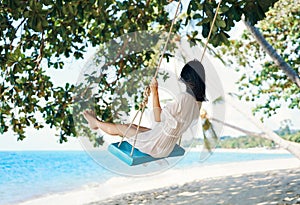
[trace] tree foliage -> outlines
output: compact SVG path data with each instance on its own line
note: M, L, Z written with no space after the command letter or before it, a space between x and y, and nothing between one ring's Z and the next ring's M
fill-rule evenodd
M285 135L283 138L289 141L296 142L296 143L300 143L300 132L297 132L297 133Z
M254 112L262 112L268 116L270 116L275 113L278 108L280 108L283 101L287 102L289 108L294 109L300 109L300 89L285 74L273 61L268 58L265 51L261 48L248 31L245 31L240 40L231 40L231 46L222 50L233 58L230 63L237 62L239 71L242 67L247 69L246 70L238 82L240 91L239 95L241 99L248 101L253 101L260 98L260 102L254 110ZM296 72L299 76L300 60L300 25L299 21L300 15L300 3L297 1L290 0L288 1L278 1L270 11L266 13L267 17L260 21L257 25L267 41L275 48L278 53Z
M25 132L27 127L41 128L47 124L51 127L60 129L60 142L67 141L67 136L78 136L81 132L76 132L74 120L74 103L76 86L67 83L62 87L54 85L51 78L45 74L45 69L64 69L64 59L69 58L81 59L86 51L89 45L100 47L110 40L128 33L142 30L153 31L166 31L170 28L171 20L169 16L172 12L165 7L171 3L162 0L146 1L127 0L123 1L107 0L92 0L88 1L80 0L69 1L57 0L31 0L27 1L19 0L12 1L4 0L0 4L0 58L1 74L0 95L1 101L0 120L1 124L0 132L5 133L11 128L18 135L20 140L26 137ZM256 0L252 1L244 0L239 1L231 0L223 0L210 43L216 46L229 42L227 33L244 14L253 24L265 17L265 12L277 1L273 0L260 1ZM205 38L208 34L217 2L207 0L201 1L191 0L189 4L186 14L179 18L174 27L173 33L179 33L187 24L195 23L194 29L188 32L188 38L193 42L200 41L197 34L201 32ZM144 62L151 59L151 54L141 52L125 57L115 59L112 65L115 69L116 80L112 82L108 81L107 76L103 75L98 83L104 91L111 94L133 69L146 69ZM95 102L96 110L103 120L112 121L113 113L108 101L101 105ZM144 82L140 80L136 83L136 87L140 87ZM122 98L113 100L122 105ZM81 128L86 132L91 132L86 128ZM99 100L101 96L97 96L94 100ZM95 139L101 144L101 139Z
M233 137L227 136L229 137L223 137L223 139L219 140L217 147L220 148L252 148L263 147L274 148L276 145L272 140L266 139L258 137L246 136ZM300 130L296 131L292 134L287 134L281 135L282 138L289 141L293 142L300 143L300 133L299 131Z
M269 147L271 148L275 146L274 142L271 141L266 139L248 136L241 136L237 137L229 137L223 140L220 140L218 144L218 148L246 148Z

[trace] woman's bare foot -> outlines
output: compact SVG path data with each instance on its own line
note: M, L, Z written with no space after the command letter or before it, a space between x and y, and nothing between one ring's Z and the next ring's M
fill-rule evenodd
M94 112L90 110L87 110L83 112L83 114L85 118L88 122L89 125L91 129L96 130L99 128L99 124L100 122L97 118Z

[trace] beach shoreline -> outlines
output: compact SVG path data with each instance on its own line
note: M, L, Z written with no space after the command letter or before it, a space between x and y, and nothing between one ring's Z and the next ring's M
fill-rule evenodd
M260 148L227 148L229 149L223 148L217 148L213 150L213 152L230 153L243 153L260 154L291 154L286 149L280 148L274 148L274 149L262 147ZM202 148L193 147L192 149L191 147L189 151L194 152L199 152Z
M32 199L24 202L18 203L18 205L36 205L40 204L47 205L62 204L66 205L70 204L74 205L93 204L91 203L100 204L100 202L107 199L121 195L139 192L148 191L174 186L179 187L185 184L192 183L196 181L220 179L224 179L227 177L242 177L247 174L261 174L276 170L290 170L300 168L300 160L293 158L287 159L263 160L219 164L213 165L201 165L189 168L173 169L168 170L159 174L150 176L133 178L134 177L125 177L123 176L115 177L101 184L95 184L82 187L79 189L66 192L53 194Z

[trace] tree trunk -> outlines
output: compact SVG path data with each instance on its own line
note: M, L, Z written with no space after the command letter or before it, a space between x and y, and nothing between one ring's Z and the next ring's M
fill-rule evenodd
M275 133L274 132L270 133L258 133L252 132L236 126L234 125L229 124L215 118L209 118L209 120L217 122L229 127L237 130L246 134L250 136L257 137L259 137L274 141L274 142L282 148L286 149L288 151L292 154L299 159L300 159L300 144L293 142L285 140L279 136Z
M293 142L285 140L281 137L268 128L259 121L252 115L251 114L247 114L244 110L238 108L238 106L231 97L226 98L226 100L231 106L245 117L248 121L253 123L258 128L263 132L259 133L251 132L233 125L228 124L219 120L212 118L208 118L220 123L221 123L234 129L236 129L249 135L253 136L260 137L274 141L274 142L282 148L285 149L299 159L300 159L300 144L298 143Z
M300 79L299 75L296 71L292 69L290 65L283 60L282 58L276 51L266 40L260 31L248 21L244 21L245 24L247 28L250 32L252 36L256 39L259 44L273 60L278 67L282 70L284 71L288 78L300 88Z

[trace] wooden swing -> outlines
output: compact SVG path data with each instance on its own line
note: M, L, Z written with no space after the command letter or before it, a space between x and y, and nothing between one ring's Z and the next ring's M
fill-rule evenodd
M155 158L149 155L138 150L135 146L139 129L144 111L146 106L148 102L148 98L150 95L150 86L148 85L145 89L143 93L143 101L139 104L139 108L130 124L126 130L120 142L113 143L109 145L108 150L109 152L128 165L131 166L145 163L161 159L162 158ZM179 0L171 25L161 56L155 73L154 78L156 78L158 74L159 68L162 62L163 56L166 50L174 23L175 23L181 2L181 0ZM131 127L139 112L141 112L137 129L135 134L134 141L133 145L132 145L125 141L123 141L126 135ZM220 0L216 9L216 12L213 19L212 25L210 29L204 49L200 61L201 63L205 53L215 22L219 9L222 0ZM173 150L168 157L176 157L184 155L185 151L180 145L181 137L178 145L176 144Z

